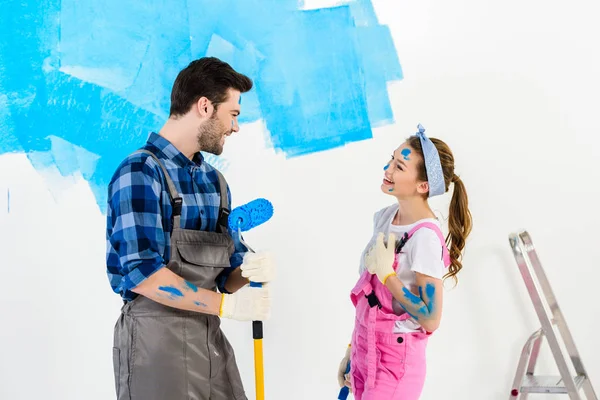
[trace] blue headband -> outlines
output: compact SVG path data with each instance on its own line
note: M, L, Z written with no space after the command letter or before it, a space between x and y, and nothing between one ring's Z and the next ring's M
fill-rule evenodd
M445 193L445 182L438 151L432 141L424 135L425 129L420 123L418 126L418 131L415 135L419 137L422 147L428 183L429 183L429 198L437 195L441 195Z

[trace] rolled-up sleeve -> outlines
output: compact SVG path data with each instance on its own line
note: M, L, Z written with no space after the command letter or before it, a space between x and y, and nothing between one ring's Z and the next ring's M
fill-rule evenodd
M109 187L107 216L110 227L107 231L107 259L109 278L115 292L120 293L126 298L128 293L165 265L163 256L166 246L162 220L160 199L161 193L161 186L158 175L155 170L147 165L145 158L137 158L123 164L113 178Z

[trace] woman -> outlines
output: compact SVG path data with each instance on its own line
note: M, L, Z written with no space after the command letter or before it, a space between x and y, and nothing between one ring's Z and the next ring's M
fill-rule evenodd
M356 400L393 399L411 400L419 398L424 384L426 372L426 347L428 336L439 327L442 311L442 280L448 278L457 279L456 275L462 268L460 257L472 225L465 185L454 172L454 157L447 145L439 139L425 137L423 126L419 125L419 132L405 141L394 153L384 169L385 173L381 188L383 192L396 198L396 203L377 212L374 217L374 235L361 257L360 278L352 291L351 298L356 308L356 318L352 341L340 366L338 374L339 385L351 387ZM428 198L447 192L451 183L454 187L449 212L449 234L445 241L440 225L428 203ZM347 364L351 361L351 374L345 374Z

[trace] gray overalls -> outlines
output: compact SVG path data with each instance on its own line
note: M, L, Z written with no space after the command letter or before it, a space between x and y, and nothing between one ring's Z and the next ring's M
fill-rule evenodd
M232 347L220 329L220 317L176 309L162 305L139 294L134 300L126 303L122 308L120 317L115 326L114 337L113 359L117 400L247 400L236 363ZM200 288L216 291L215 279L225 268L230 266L230 258L234 251L234 243L227 230L228 202L226 181L218 171L221 198L217 232L180 229L181 198L164 166L155 155L145 150L140 151L151 155L162 169L167 182L173 210L173 230L171 234L171 259L167 266L171 271Z

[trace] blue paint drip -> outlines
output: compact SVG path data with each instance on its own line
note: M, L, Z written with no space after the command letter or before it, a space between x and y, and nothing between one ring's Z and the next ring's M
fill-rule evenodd
M183 293L178 289L172 286L164 287L166 286L160 286L159 289L160 290L170 294L170 295L178 297L183 297Z
M7 189L7 213L10 213L10 191L11 190Z
M389 168L389 164L388 164L384 166L383 170L385 171Z
M190 282L186 281L185 282L186 287L188 290L192 290L193 292L197 292L198 290L197 286Z
M406 148L402 150L401 153L404 159L408 161L409 159L409 155L411 154L411 150Z
M393 192L393 190L395 189L391 188L387 191L392 192Z
M207 304L197 301L194 301L194 304L198 306L207 307Z
M206 0L176 0L146 6L114 0L82 4L74 0L46 0L42 2L8 2L1 13L8 16L0 26L0 63L2 70L0 77L0 153L25 152L36 169L55 165L63 175L79 172L88 180L101 210L105 210L107 185L115 169L124 157L144 143L149 132L158 130L168 115L170 91L177 73L193 59L207 55L220 57L254 80L255 88L245 96L240 123L264 119L274 149L290 157L326 150L372 137L371 127L394 122L386 86L389 81L403 79L402 71L388 27L379 24L370 0L356 0L342 6L312 10L298 10L298 0L270 1L268 7L260 0L210 2Z

